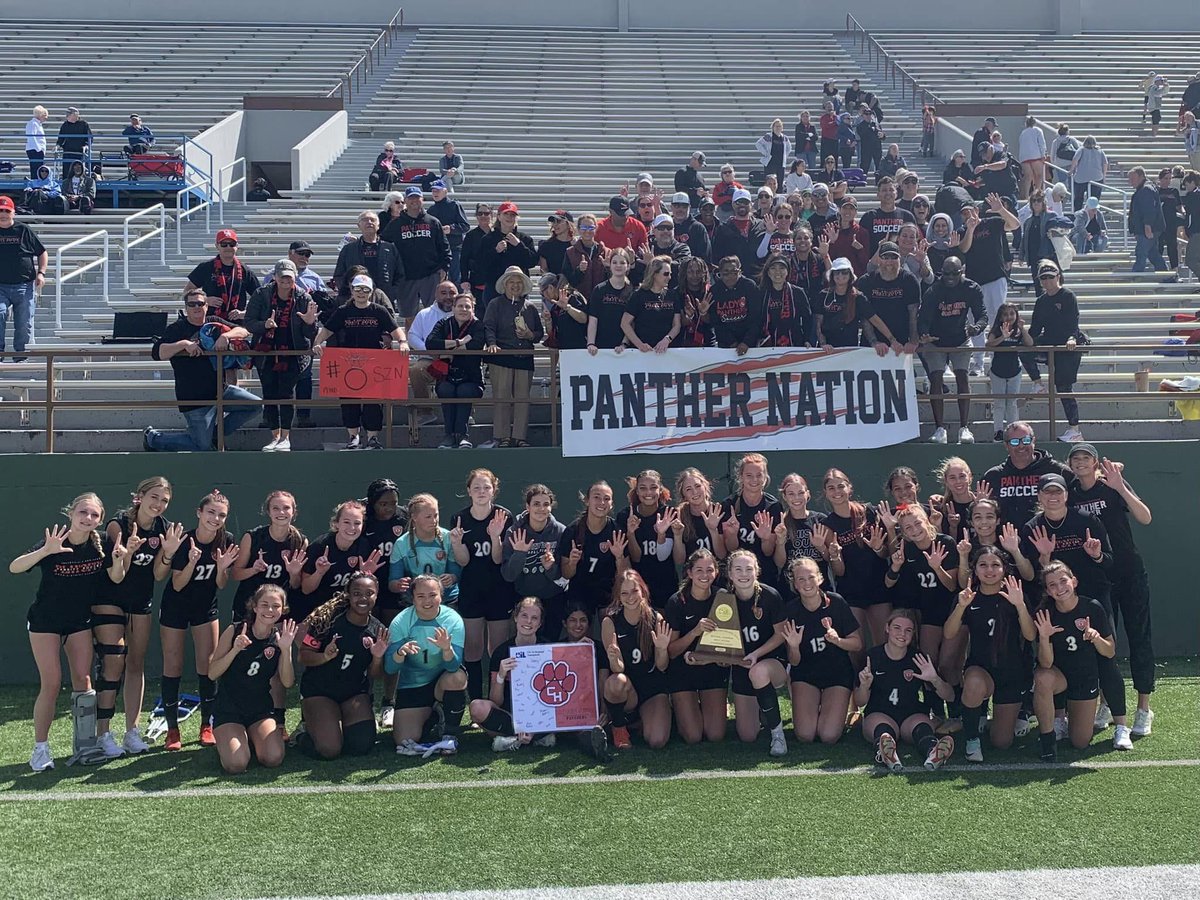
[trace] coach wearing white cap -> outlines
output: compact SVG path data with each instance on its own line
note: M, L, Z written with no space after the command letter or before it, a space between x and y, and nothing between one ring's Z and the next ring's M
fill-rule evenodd
M732 193L733 218L717 226L712 237L711 258L719 260L729 255L736 255L741 262L744 275L757 283L764 261L757 256L757 249L766 233L765 227L761 219L751 218L752 197L746 190L739 188Z
M689 197L686 192L678 191L671 198L670 206L676 240L687 245L693 256L709 261L710 239L707 229L693 217Z

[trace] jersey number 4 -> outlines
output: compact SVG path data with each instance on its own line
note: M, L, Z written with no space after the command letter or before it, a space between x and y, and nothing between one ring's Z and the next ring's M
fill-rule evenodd
M898 688L894 688L890 693L887 698L890 703L894 706L898 706L899 699L898 692Z

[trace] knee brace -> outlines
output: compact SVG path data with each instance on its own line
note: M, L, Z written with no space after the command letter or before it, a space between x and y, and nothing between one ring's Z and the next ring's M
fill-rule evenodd
M110 644L94 640L94 649L96 656L96 676L94 680L95 689L99 692L112 691L119 691L123 682L124 663L122 661L122 673L115 681L105 677L104 671L105 657L110 656L125 657L128 651L124 644ZM126 625L126 617L122 615L109 613L93 614L92 622L93 627L101 625Z
M343 751L344 755L361 756L370 753L376 743L376 725L373 720L369 719L344 727L343 732Z

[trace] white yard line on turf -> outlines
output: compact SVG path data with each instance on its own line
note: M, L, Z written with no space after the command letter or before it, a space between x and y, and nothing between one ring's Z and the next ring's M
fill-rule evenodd
M824 776L867 775L882 772L877 766L756 770L706 770L659 775L643 773L605 774L552 777L509 778L486 780L395 783L309 785L237 785L153 790L31 791L0 792L0 802L68 802L123 799L179 799L184 798L388 793L418 791L493 789L620 783L652 783L725 779L787 778ZM1027 763L952 765L944 766L938 773L966 774L971 773L1081 771L1120 769L1200 767L1200 759L1128 760L1057 763ZM915 766L904 769L906 773L925 774L924 768Z
M1090 900L1126 896L1146 900L1175 900L1196 896L1200 865L1027 870L988 872L819 877L762 880L594 886L579 888L540 888L516 890L357 895L337 898L287 898L291 900L674 900L681 896L730 900L930 900L1026 900L1032 896L1053 897L1057 900Z

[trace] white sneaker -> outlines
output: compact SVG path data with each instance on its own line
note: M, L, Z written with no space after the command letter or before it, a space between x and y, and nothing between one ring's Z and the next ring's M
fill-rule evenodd
M345 444L343 449L348 450L358 450L360 447L360 435L356 434Z
M1044 395L1048 393L1048 388L1045 382L1039 381L1035 382L1030 393L1034 395Z
M1154 712L1148 709L1144 710L1139 708L1135 711L1134 722L1132 729L1132 734L1141 737L1149 736L1152 732L1152 724L1154 717Z
M425 753L427 746L412 740L405 740L396 746L396 754L401 755L415 757L421 756Z
M547 733L534 740L532 743L536 746L544 748L552 748L556 746L556 735L553 733Z
M1097 730L1103 730L1113 723L1113 717L1107 703L1102 701L1098 705L1093 726Z
M782 722L770 731L770 745L769 754L773 757L780 757L786 755L788 751L786 737Z
M968 427L963 426L960 429L958 437L958 442L961 444L975 444L975 437Z
M379 725L381 729L389 730L393 728L394 714L394 707L391 705L386 705L381 708L379 716Z
M125 754L124 748L116 743L115 739L111 731L108 731L99 736L99 746L103 751L106 758L111 759L119 758Z
M127 753L133 755L139 754L145 752L151 748L142 738L139 729L135 727L126 731L122 743L122 745Z
M1083 441L1082 433L1078 427L1068 427L1059 438L1060 441L1066 443L1075 443Z
M947 432L944 427L938 427L933 433L929 440L930 443L937 444L946 444L948 439Z
M1130 730L1128 726L1119 724L1115 726L1113 745L1115 749L1125 751L1134 749L1130 735Z
M272 439L269 443L262 448L262 452L273 452L277 449L281 439L277 437Z
M519 749L520 745L520 740L515 736L511 736L497 735L492 742L492 750L497 753L515 751Z
M983 762L983 756L981 746L981 739L975 738L967 741L965 745L965 757L968 762L979 763Z
M36 743L30 760L31 769L35 772L41 772L55 767L51 751L48 742L46 743Z
M421 754L423 758L428 758L436 754L443 755L453 755L457 753L458 749L458 742L456 737L452 736L444 736L439 740L431 744L423 745L417 745L424 748L424 752Z
M1060 741L1068 739L1069 735L1069 723L1067 718L1063 717L1056 717L1054 723L1054 732L1056 737L1056 741Z
M277 452L287 452L291 451L290 438L280 438L273 449Z
M1031 719L1023 715L1019 715L1015 723L1014 732L1014 737L1023 737L1029 734L1032 729Z

